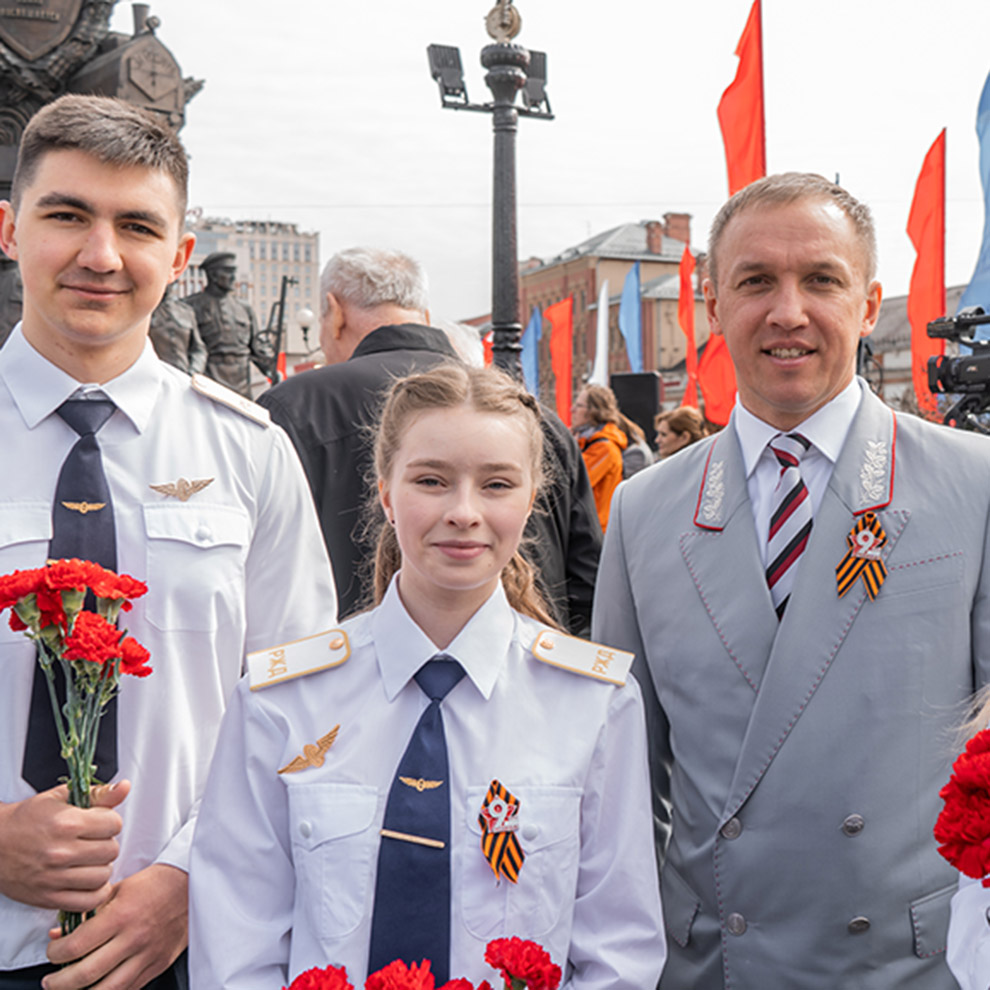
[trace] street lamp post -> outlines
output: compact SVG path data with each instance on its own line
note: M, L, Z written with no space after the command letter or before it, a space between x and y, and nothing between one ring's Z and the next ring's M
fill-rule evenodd
M481 63L488 70L485 80L494 98L494 103L470 104L464 82L459 49L449 46L431 45L428 49L432 77L438 82L443 108L492 113L494 138L492 230L492 296L493 358L495 365L522 381L518 271L515 142L519 115L554 119L545 90L546 58L543 52L531 52L511 42L521 29L521 18L510 0L501 0L485 18L488 32L495 42L482 50ZM523 94L523 107L516 106L516 97L521 90Z

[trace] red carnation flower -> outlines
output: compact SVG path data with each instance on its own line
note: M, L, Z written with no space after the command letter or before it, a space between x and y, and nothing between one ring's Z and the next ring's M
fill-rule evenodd
M24 631L28 629L28 627L20 618L16 612L12 610L9 619L9 626L14 631Z
M43 573L44 582L47 588L59 591L69 589L84 591L89 584L90 576L94 568L98 571L103 571L102 567L91 562L73 558L50 561Z
M950 780L941 790L940 795L945 803L936 823L934 831L940 854L964 875L977 879L983 878L983 885L990 888L990 783L990 730L983 730L975 735L955 762Z
M420 964L415 963L408 967L403 961L397 959L377 972L368 976L365 985L365 990L434 990L435 984L434 976L430 971L430 960L423 960Z
M77 616L71 635L67 638L64 656L66 660L73 661L82 660L102 665L121 656L121 634L117 628L95 613L84 611Z
M315 967L298 975L292 982L288 990L355 990L347 978L346 968L329 966L324 969ZM287 990L283 986L282 990Z
M28 570L19 570L7 575L0 576L0 610L13 606L21 599L32 593L36 592L42 580L43 568Z
M144 677L152 673L152 668L146 664L150 657L150 652L132 637L128 636L120 643L121 673L140 677Z
M546 951L535 942L512 937L492 940L486 947L485 959L488 964L501 971L507 987L518 990L524 987L528 990L557 990L562 976L560 967L554 964Z
M459 978L450 980L439 988L439 990L493 990L487 980L483 981L476 989L470 980L463 978Z
M64 611L61 590L54 590L42 583L36 593L37 607L40 613L39 629L49 626L57 626L63 629L67 626L67 618Z

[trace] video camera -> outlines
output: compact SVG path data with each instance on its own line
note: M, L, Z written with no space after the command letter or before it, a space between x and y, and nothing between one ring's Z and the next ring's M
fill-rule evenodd
M990 435L990 430L976 418L990 409L990 340L974 340L971 328L990 323L990 317L979 305L963 309L954 316L945 316L927 324L927 335L932 338L950 340L971 348L972 354L953 357L943 355L929 358L927 368L929 389L934 393L952 393L962 395L945 414L942 421L947 425Z

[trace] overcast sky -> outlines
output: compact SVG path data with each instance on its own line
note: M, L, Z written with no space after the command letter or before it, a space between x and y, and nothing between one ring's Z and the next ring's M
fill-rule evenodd
M232 3L151 0L152 13L163 21L157 32L187 75L207 80L205 89L189 104L183 138L193 158L190 202L209 216L292 221L320 233L321 259L355 243L396 247L418 256L429 269L434 316L456 320L490 311L491 120L488 115L443 110L427 67L426 46L432 42L460 46L471 100L490 99L478 57L488 40L483 21L494 0L242 0ZM710 220L728 193L716 104L736 71L735 49L752 0L695 0L691 3L636 0L517 0L524 27L516 42L548 53L548 90L556 121L520 120L518 139L519 255L549 257L603 229L677 210L693 214L692 247L703 250ZM881 278L887 295L906 293L915 254L904 232L915 182L925 154L943 126L947 126L947 278L949 285L968 282L979 250L984 218L975 129L976 105L990 66L990 3L984 0L832 0L828 3L763 0L768 168L808 170L835 177L873 208L879 232ZM130 32L133 23L129 1L118 0L111 27Z

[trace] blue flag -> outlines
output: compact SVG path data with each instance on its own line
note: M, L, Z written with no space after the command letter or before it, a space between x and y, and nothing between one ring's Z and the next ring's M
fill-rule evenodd
M618 320L620 332L624 338L631 372L638 373L643 371L639 262L635 262L633 267L626 276L621 297Z
M521 343L521 360L525 385L531 394L538 397L539 393L539 376L538 345L542 332L542 316L538 306L534 305L529 322L522 336Z
M982 245L973 275L960 300L957 312L965 307L978 305L983 307L986 312L990 312L990 76L988 76L979 101L976 130L980 146L980 172L985 201L985 221ZM985 339L988 335L988 326L974 327L977 336Z

